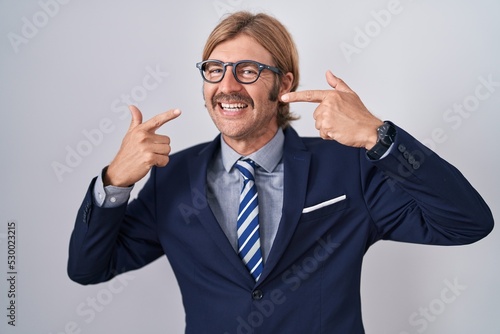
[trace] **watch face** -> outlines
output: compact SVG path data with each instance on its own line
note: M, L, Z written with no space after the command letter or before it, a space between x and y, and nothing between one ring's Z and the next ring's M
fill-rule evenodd
M385 123L384 124L377 128L378 133L379 137L380 138L381 138L386 135L387 131L391 124Z
M382 125L377 129L378 133L378 137L380 142L387 146L389 146L394 142L395 130L391 123L385 123Z

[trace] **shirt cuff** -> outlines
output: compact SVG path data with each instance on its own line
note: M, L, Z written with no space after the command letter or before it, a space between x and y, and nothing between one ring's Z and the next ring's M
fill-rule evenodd
M104 208L114 208L122 205L126 203L130 197L130 194L133 188L133 185L129 187L119 187L110 185L105 187L104 186L103 180L102 176L106 169L106 167L99 175L96 180L93 191L95 201L98 206Z
M392 150L394 146L394 143L392 143L386 151L378 160L380 160L386 157Z

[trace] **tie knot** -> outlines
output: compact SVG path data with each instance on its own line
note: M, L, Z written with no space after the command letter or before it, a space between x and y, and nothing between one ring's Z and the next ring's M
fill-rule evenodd
M238 160L234 166L238 169L245 179L248 179L254 181L255 169L256 165L254 161L250 159L245 159L241 160Z

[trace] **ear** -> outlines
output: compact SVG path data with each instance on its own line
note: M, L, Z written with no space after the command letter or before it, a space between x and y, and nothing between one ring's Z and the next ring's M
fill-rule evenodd
M279 95L280 96L286 93L290 92L293 82L294 77L292 73L290 71L282 76L281 85Z

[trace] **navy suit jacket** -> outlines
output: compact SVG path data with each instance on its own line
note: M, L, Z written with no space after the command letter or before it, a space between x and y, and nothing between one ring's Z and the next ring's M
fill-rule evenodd
M207 167L215 152L220 149L219 138L171 155L169 164L163 168L153 168L149 179L134 201L116 208L101 208L94 204L91 184L79 211L70 243L68 269L70 278L82 284L92 284L108 280L120 273L142 267L166 254L180 286L186 317L186 333L201 334L265 333L350 334L363 333L360 298L361 261L368 248L380 239L436 245L455 245L472 243L486 236L493 228L493 219L488 206L458 170L421 144L402 129L398 127L395 145L387 157L377 161L368 161L364 149L353 148L319 138L300 138L291 127L285 130L284 155L284 204L279 228L260 280L255 283L217 222L207 202Z

